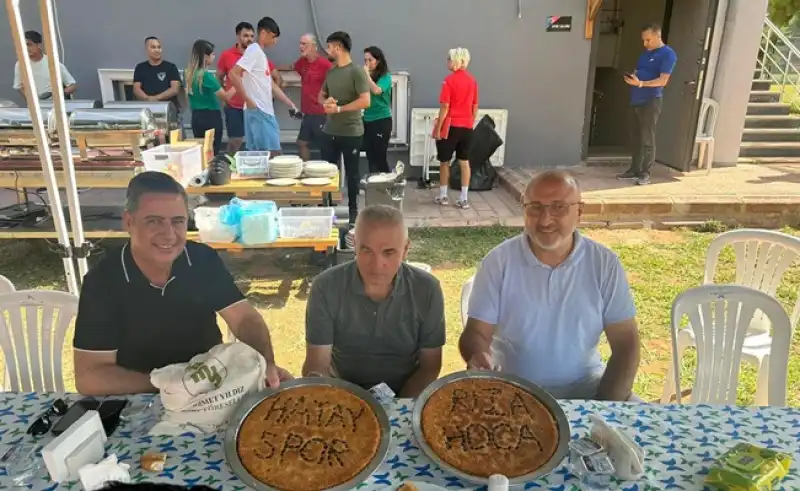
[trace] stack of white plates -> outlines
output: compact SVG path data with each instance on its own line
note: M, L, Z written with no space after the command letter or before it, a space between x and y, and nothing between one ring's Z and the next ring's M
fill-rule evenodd
M352 230L349 230L345 237L345 245L347 249L354 249L354 239L355 229L350 229Z
M313 178L332 178L338 173L338 167L334 164L329 163L325 161L309 161L304 164L304 173L306 177Z
M289 155L280 155L269 160L269 177L274 179L277 178L288 178L293 179L301 176L303 169L303 161L299 156Z

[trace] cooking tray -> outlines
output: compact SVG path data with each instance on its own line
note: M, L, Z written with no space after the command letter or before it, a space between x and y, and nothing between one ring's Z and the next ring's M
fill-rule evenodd
M558 429L559 441L553 456L541 467L536 471L513 478L508 477L510 486L520 485L537 479L552 472L555 468L559 466L569 453L570 429L566 415L560 405L550 394L540 387L522 378L505 373L483 370L467 370L449 375L438 379L428 386L416 400L412 415L412 429L417 442L424 453L434 462L447 472L469 482L488 485L489 477L473 476L455 468L442 460L430 447L425 440L421 423L423 409L428 400L436 391L450 383L466 379L491 379L508 383L534 396L548 409L555 419Z
M358 386L340 379L319 377L306 377L299 379L281 383L279 389L266 389L257 393L251 394L242 399L229 425L224 438L224 444L226 459L235 474L248 486L258 491L281 491L263 483L252 476L241 463L237 450L237 438L242 424L251 411L266 398L292 388L315 386L339 388L349 391L366 402L376 415L381 429L380 441L376 454L365 468L352 479L337 486L328 489L325 491L348 491L354 489L365 480L382 464L388 453L391 436L390 422L387 413L381 404L367 391Z

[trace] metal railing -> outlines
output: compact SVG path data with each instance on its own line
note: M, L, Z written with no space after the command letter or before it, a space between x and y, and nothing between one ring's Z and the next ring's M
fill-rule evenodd
M795 111L800 111L800 51L786 35L773 23L769 19L765 19L757 61L756 70L758 74L757 79L770 81L781 95L781 100L792 104Z

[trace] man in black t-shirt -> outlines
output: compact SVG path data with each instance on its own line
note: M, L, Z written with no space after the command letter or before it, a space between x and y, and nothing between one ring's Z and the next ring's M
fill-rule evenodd
M145 43L148 60L137 64L134 71L134 95L138 100L149 101L171 101L179 110L178 96L181 84L181 76L175 64L162 59L162 44L156 37L147 37Z
M188 215L187 196L184 189L168 174L157 172L142 172L131 180L127 192L127 205L122 219L131 240L120 248L109 252L84 278L74 336L74 361L76 389L83 395L133 394L154 391L149 375L152 370L176 363L183 363L223 342L216 315L221 316L236 337L262 354L267 362L267 383L274 388L283 380L291 379L291 375L276 366L268 328L259 312L245 299L217 253L207 245L186 240Z

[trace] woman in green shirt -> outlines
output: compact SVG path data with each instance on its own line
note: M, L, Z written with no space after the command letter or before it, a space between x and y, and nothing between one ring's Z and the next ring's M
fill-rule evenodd
M370 106L363 113L364 127L363 145L369 164L370 173L388 173L390 170L387 158L387 153L393 125L391 108L392 102L392 80L384 53L379 47L371 46L364 50L364 69L367 73L371 96Z
M220 152L223 129L223 124L219 100L228 101L234 94L236 89L232 88L226 92L221 86L215 75L208 71L208 67L212 64L215 56L214 45L206 40L197 40L193 46L187 67L184 73L185 82L191 114L191 124L194 138L203 138L207 130L214 129L215 133L213 145L214 156Z

